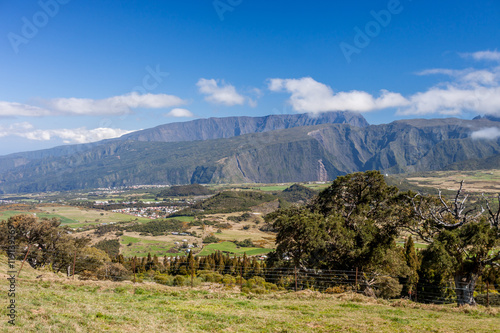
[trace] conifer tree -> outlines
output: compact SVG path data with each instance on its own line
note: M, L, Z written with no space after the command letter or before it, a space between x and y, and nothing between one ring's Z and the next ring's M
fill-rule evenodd
M415 291L419 278L418 272L419 266L419 262L413 240L411 235L406 240L404 247L404 254L407 266L409 267L410 272L404 287L403 293L407 293L411 299Z

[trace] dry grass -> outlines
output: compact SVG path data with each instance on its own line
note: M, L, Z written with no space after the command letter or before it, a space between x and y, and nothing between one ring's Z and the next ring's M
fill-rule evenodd
M419 186L444 190L456 191L459 187L459 182L464 179L465 183L465 188L468 192L481 193L496 193L500 192L500 170L479 170L475 171L443 171L429 172L419 177L410 177L406 180L411 183Z

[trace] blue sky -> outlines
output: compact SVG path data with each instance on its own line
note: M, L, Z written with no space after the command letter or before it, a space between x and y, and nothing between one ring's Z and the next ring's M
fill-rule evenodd
M267 1L253 0L129 1L59 0L21 1L7 0L0 3L0 154L47 148L62 144L89 142L171 122L202 118L246 115L251 116L288 113L316 113L334 110L349 110L361 112L371 124L385 123L404 118L461 117L469 119L479 114L500 115L500 2L494 0L464 1L389 0L383 1Z

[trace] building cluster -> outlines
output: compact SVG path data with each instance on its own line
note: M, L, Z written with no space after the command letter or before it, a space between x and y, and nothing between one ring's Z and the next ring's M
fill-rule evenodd
M16 204L19 203L18 201L10 200L1 199L0 201L0 205Z
M178 206L156 206L154 207L145 207L141 208L137 207L130 207L119 209L115 209L111 212L121 213L131 215L138 217L141 217L154 219L161 218L176 212L180 210Z

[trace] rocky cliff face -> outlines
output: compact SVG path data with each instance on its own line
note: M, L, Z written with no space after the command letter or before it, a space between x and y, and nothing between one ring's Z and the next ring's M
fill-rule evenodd
M233 117L201 119L185 122L167 124L125 135L120 140L152 141L163 142L195 141L200 140L208 140L222 138L228 138L253 133L257 133L290 128L323 124L348 124L358 127L365 127L369 125L361 114L350 112L328 112L313 116L306 114L280 115L272 115L261 117Z
M456 119L410 120L393 122L389 124L360 127L347 124L326 124L265 131L211 140L171 142L149 142L134 140L114 140L92 145L73 153L66 151L57 154L30 153L24 157L23 163L19 163L20 155L2 157L5 163L10 163L10 167L0 171L0 190L4 193L14 193L48 191L141 184L169 184L259 182L265 183L332 180L339 175L358 171L375 170L392 173L438 170L463 166L488 165L495 164L500 153L500 138L473 140L470 136L473 131L500 125L485 118L469 121Z
M224 138L229 138L246 134L266 132L275 130L323 124L349 124L356 127L365 127L369 125L363 116L359 113L338 111L324 113L314 116L308 114L272 115L261 117L232 117L201 119L186 122L172 123L162 125L149 129L134 132L115 139L105 140L95 143L61 146L49 149L11 154L6 156L0 156L0 173L5 172L33 161L49 157L56 158L79 154L107 144L126 141L165 142L175 142L209 140Z

